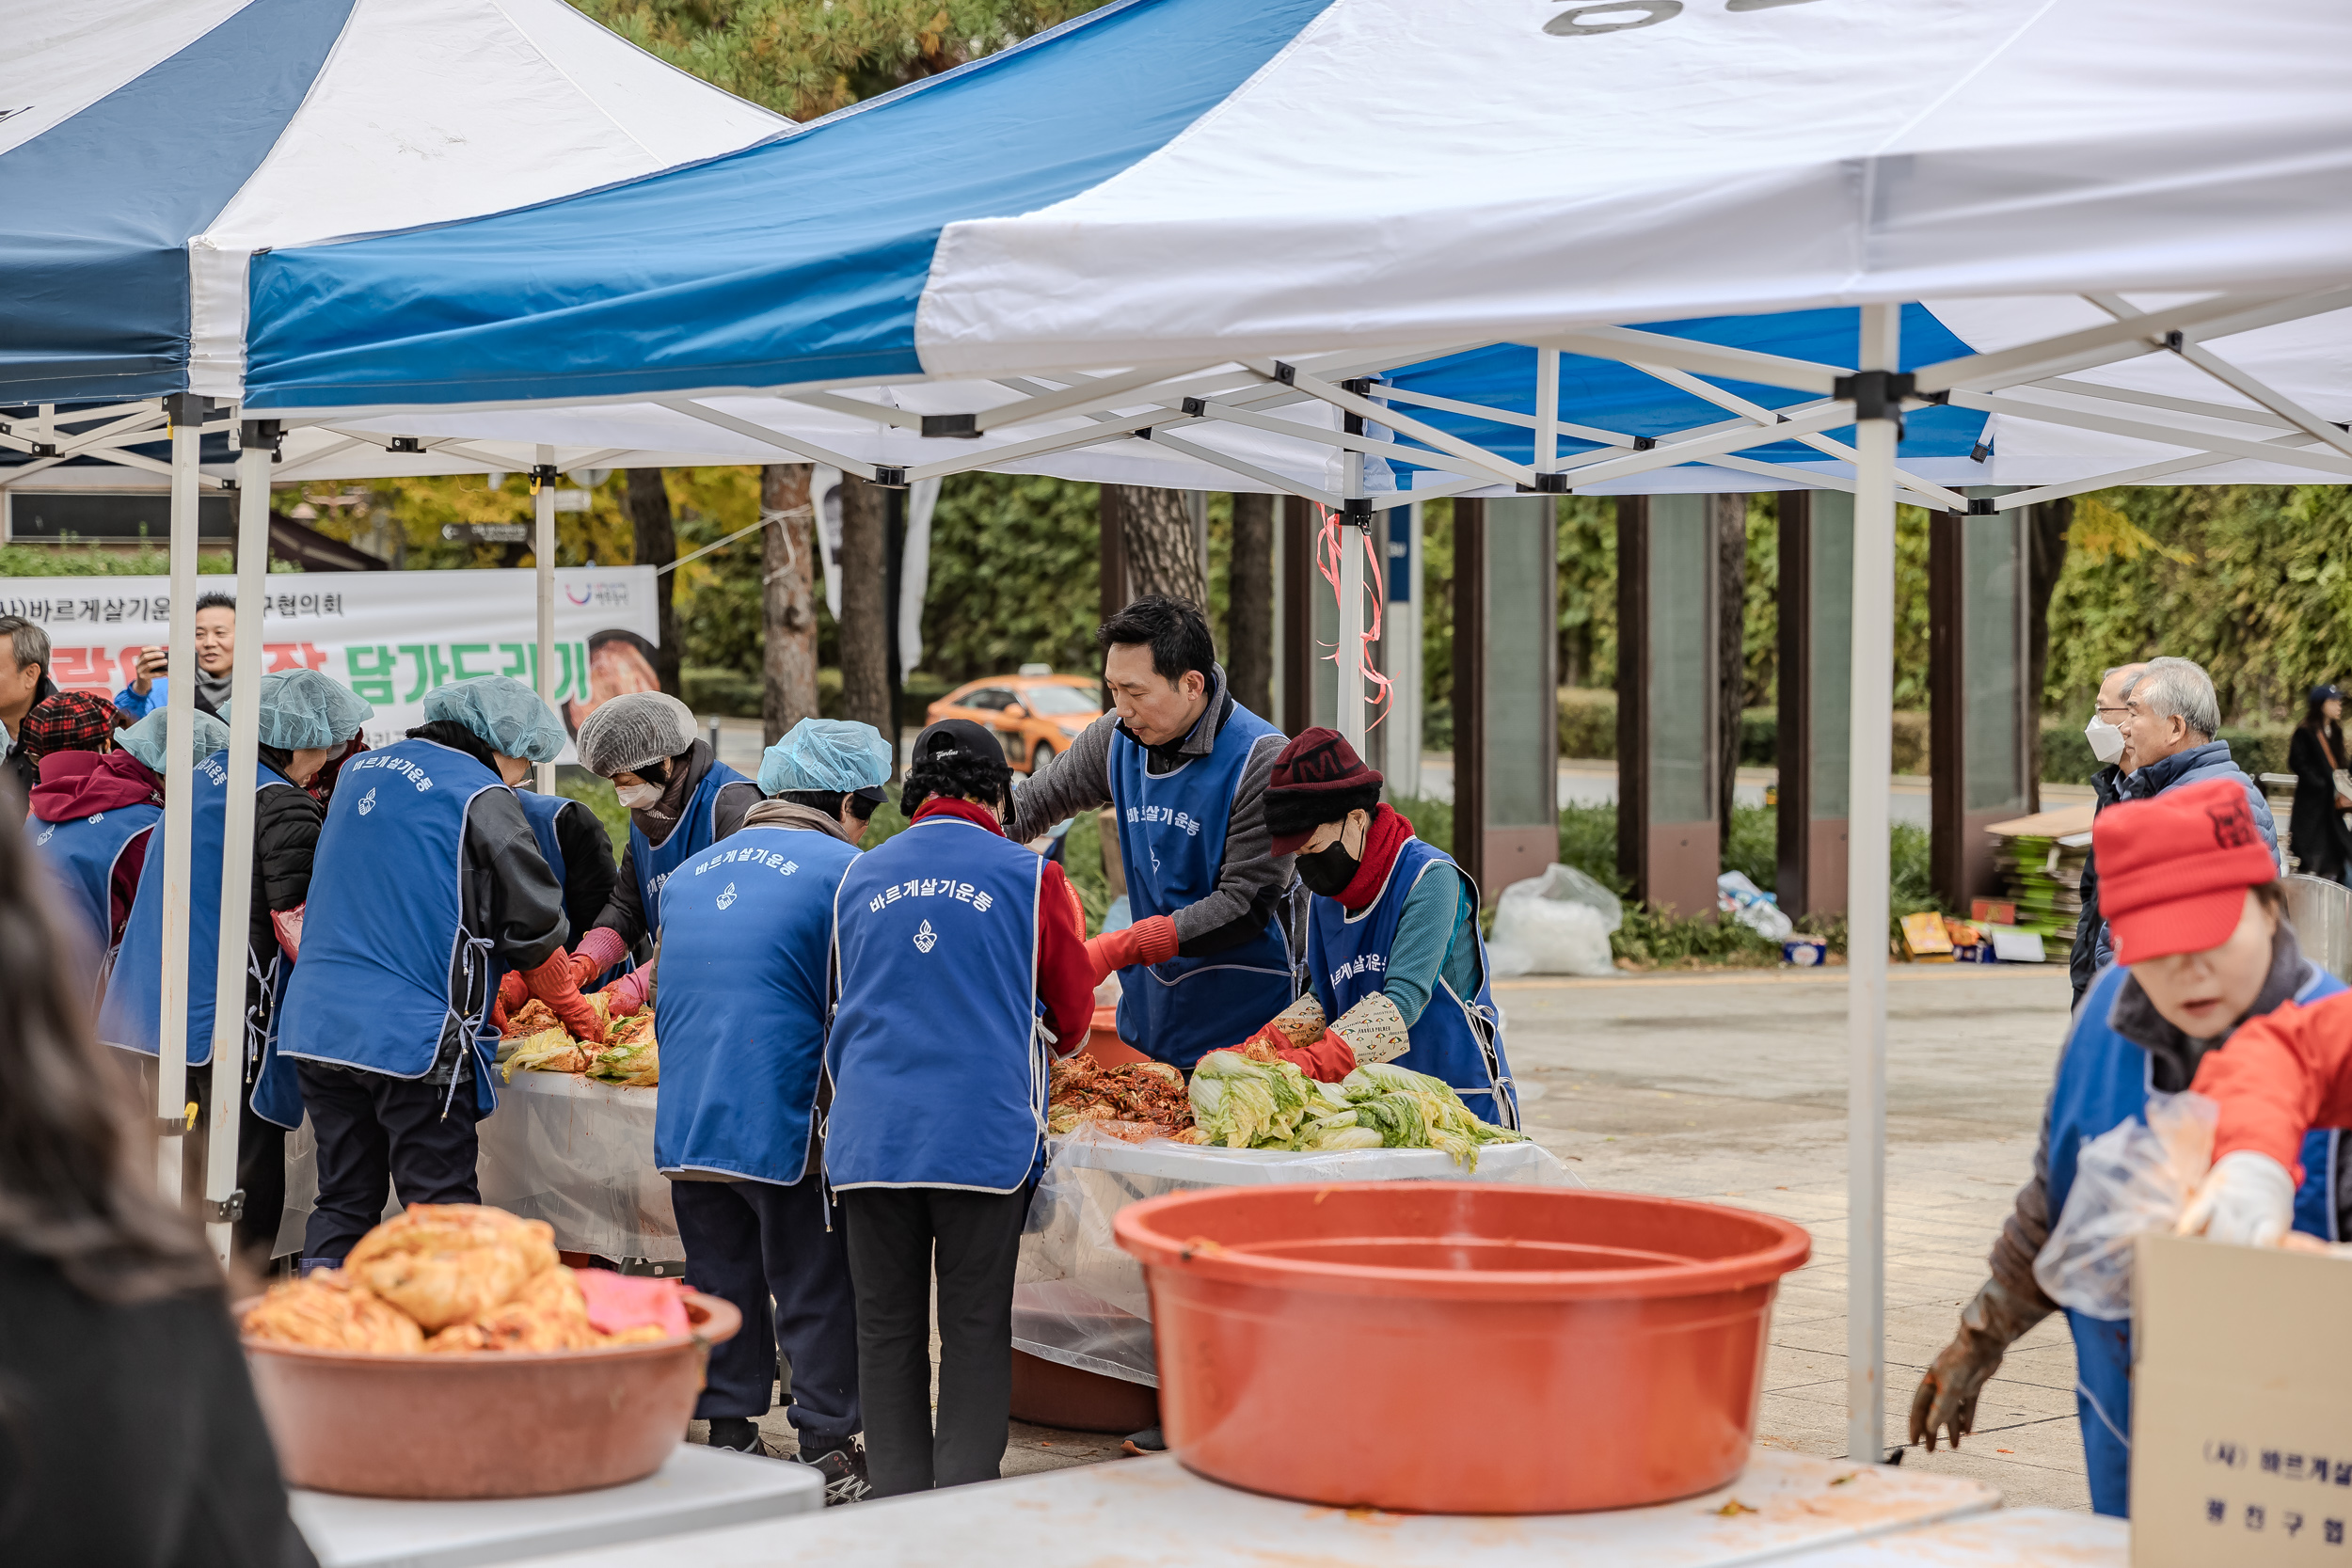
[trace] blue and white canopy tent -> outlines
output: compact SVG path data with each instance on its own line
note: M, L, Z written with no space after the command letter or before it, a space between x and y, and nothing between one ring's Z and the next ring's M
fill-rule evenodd
M2337 79L2352 19L2323 0L2289 0L2221 24L2191 0L1923 0L1899 8L1765 0L1625 0L1500 8L1453 0L1125 0L987 60L710 162L485 219L345 243L281 247L256 261L232 395L258 416L354 455L398 435L432 451L546 442L815 459L890 483L1012 466L1133 483L1289 491L1359 515L1411 499L1453 494L1826 486L1856 495L1851 922L1884 925L1895 501L2006 510L2109 483L2352 477L2350 322L2352 108ZM1859 943L1851 962L1850 1452L1876 1452L1881 1436L1885 953ZM1343 727L1361 732L1361 693L1342 686ZM1972 506L1956 486L2026 485Z
M0 486L72 479L172 484L171 596L183 608L196 598L196 494L235 483L241 491L239 596L258 604L266 555L270 451L236 451L248 261L273 245L459 219L564 195L747 147L788 123L650 58L558 0L77 0L76 5L9 7L0 73ZM226 863L249 859L262 616L238 619ZM223 878L214 1060L240 1057L248 879ZM175 749L167 787L165 952L182 951L190 886L189 757ZM240 1074L215 1073L206 1181L214 1244L226 1257ZM184 1100L186 970L165 966L159 1113L177 1121ZM193 722L193 616L175 615L170 657L172 725ZM552 670L552 510L542 504L541 689ZM166 1193L181 1192L180 1146L167 1138L159 1167ZM207 438L228 462L201 471Z

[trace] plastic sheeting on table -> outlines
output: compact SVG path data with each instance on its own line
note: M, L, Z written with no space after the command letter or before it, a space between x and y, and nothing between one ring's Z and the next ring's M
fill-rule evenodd
M499 1107L479 1124L479 1179L482 1203L550 1224L559 1248L620 1260L632 1259L683 1260L668 1182L655 1168L653 1144L658 1088L628 1088L566 1073L522 1071L501 1086ZM308 1118L288 1139L288 1209L276 1251L280 1255L298 1250L316 1190L314 1144ZM389 1200L385 1217L399 1213L397 1200Z
M1533 1142L1483 1147L1473 1173L1438 1149L1381 1148L1302 1153L1266 1149L1239 1150L1155 1140L1137 1146L1083 1128L1076 1132L1048 1138L1049 1163L1031 1202L1022 1240L1013 1305L1013 1344L1024 1352L1085 1370L1157 1386L1148 1296L1140 1264L1118 1246L1111 1231L1114 1214L1129 1204L1173 1192L1257 1184L1425 1180L1583 1185L1555 1156Z

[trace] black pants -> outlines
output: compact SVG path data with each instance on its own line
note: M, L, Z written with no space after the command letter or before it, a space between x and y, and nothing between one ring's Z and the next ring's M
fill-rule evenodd
M805 1456L843 1446L860 1428L855 1309L843 1227L827 1227L828 1207L818 1177L787 1186L753 1181L676 1180L672 1183L673 1205L687 1257L687 1278L693 1287L734 1304L744 1315L740 1333L711 1350L695 1418L760 1417L771 1408L779 1341L790 1370L788 1414Z
M998 1478L1009 1421L1011 1296L1029 1191L1002 1195L917 1187L856 1189L838 1195L848 1229L848 1254L856 1299L859 1375L870 1480L876 1495L890 1496ZM930 1409L930 1302L935 1257L941 1352L936 1434Z
M458 1085L453 1098L448 1085L305 1062L297 1064L304 1102L315 1133L318 1195L305 1235L304 1258L340 1261L382 1215L389 1181L402 1203L479 1203L475 1088L470 1081Z

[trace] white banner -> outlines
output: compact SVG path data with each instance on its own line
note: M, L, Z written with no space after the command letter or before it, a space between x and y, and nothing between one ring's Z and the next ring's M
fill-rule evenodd
M535 683L537 671L535 573L528 568L436 571L274 574L266 578L263 673L303 667L318 669L352 688L376 709L363 734L369 746L383 745L423 721L422 700L434 688L475 675L502 674ZM169 642L169 580L162 577L56 577L0 579L0 615L23 616L42 626L52 640L53 675L61 687L114 695L128 685L141 648ZM555 703L569 734L597 703L625 691L659 689L651 656L658 631L653 566L559 569L555 574ZM211 574L199 578L199 593L233 593L234 578Z

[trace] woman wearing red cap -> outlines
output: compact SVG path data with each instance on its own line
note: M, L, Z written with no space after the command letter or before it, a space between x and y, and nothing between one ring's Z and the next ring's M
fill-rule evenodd
M1317 726L1301 732L1278 755L1263 800L1274 856L1295 854L1297 872L1314 896L1309 914L1308 969L1312 991L1255 1037L1320 1079L1335 1080L1360 1064L1388 1062L1441 1079L1483 1119L1517 1129L1518 1110L1490 992L1490 971L1477 925L1478 889L1447 854L1415 836L1410 822L1378 799L1384 782L1337 732ZM1281 1023L1309 1011L1332 1021L1320 1040L1299 1052Z
M2304 958L2285 915L2284 892L2239 784L2218 779L2106 809L2093 827L2102 901L2117 959L2095 978L2075 1016L2060 1061L2034 1170L1989 1258L1992 1276L1962 1314L1960 1332L1925 1375L1912 1403L1910 1438L1932 1446L1940 1431L1957 1439L1972 1430L1977 1398L2009 1346L2057 1307L2033 1277L2032 1265L2071 1190L2082 1144L2144 1114L2150 1092L2203 1088L2211 1067L2237 1037L2273 1026L2263 1015L2318 1011L2308 1005L2344 990L2343 983ZM2077 1358L2077 1401L2093 1509L2118 1517L2128 1513L2131 1325L2067 1309ZM2337 1132L2316 1133L2303 1159L2322 1174L2298 1193L2280 1168L2278 1194L2296 1227L2332 1241L2346 1229L2327 1178Z

